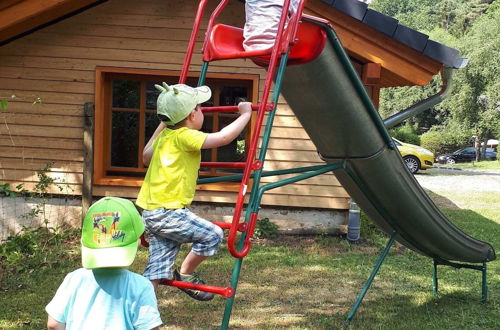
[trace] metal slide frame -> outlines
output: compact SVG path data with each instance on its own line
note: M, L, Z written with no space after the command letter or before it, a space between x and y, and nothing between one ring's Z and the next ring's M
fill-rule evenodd
M385 122L382 122L372 103L363 87L361 82L347 56L331 25L324 24L330 42L351 81L361 100L373 121L388 149L394 149L394 144L387 132L386 127L394 126L395 123L414 116L423 111L425 106L429 108L442 100L449 93L449 83L446 87L447 79L444 82L445 85L439 94L429 99L419 103L401 112L396 116ZM394 242L399 235L398 231L393 231L385 247L380 254L369 277L365 283L345 321L346 327L352 319L353 319L373 281ZM443 265L450 266L458 269L463 268L477 270L482 272L482 291L481 302L486 302L487 298L487 272L486 261L479 265L452 262L441 258L433 258L433 271L432 275L433 283L433 291L436 296L438 293L438 286L437 265ZM357 175L350 169L346 165L342 169L356 184L364 193L370 195L370 191ZM377 211L391 222L390 218L383 207L375 202L375 207ZM444 72L444 78L451 78L451 68L446 68ZM323 158L328 161L328 156ZM316 24L323 24L316 22L312 22Z
M199 179L198 184L240 181L240 188L231 225L227 226L220 224L222 228L229 229L228 244L228 249L236 259L233 266L231 283L230 287L215 290L211 287L205 286L197 286L197 288L220 294L226 291L226 304L220 329L228 328L243 259L249 252L254 229L256 224L261 201L264 193L269 190L329 172L342 167L341 163L330 164L273 171L263 171L263 166L266 156L282 82L287 63L290 46L294 44L299 22L299 19L290 19L289 24L288 35L284 35L285 28L286 14L282 14L275 43L270 58L262 97L257 108L257 118L248 152L243 174L212 178ZM207 0L201 0L199 6L179 82L184 83L187 77L196 39ZM215 20L229 0L222 0L210 17L204 46L205 50L210 33L215 24ZM297 174L299 175L260 186L261 177L284 175L287 174ZM240 218L243 208L250 178L253 180L243 226L240 223ZM209 65L209 61L204 60L198 82L198 87L204 84ZM257 146L264 116L267 111L268 116L261 142L259 155L256 157ZM297 8L296 17L301 17L303 8L306 0L302 0ZM274 80L274 89L271 103L266 103ZM284 0L283 13L287 12L291 0ZM185 288L185 284L168 281L164 283ZM222 111L236 111L235 107L220 107ZM282 38L287 38L289 46L283 49ZM239 239L236 243L237 232L241 232ZM276 66L279 59L279 65L276 72ZM236 164L228 166L241 167ZM204 166L210 166L210 163L205 163Z
M353 181L357 181L363 191L363 181L348 169L345 161L331 161L325 165L304 167L275 171L263 171L263 165L265 160L279 96L281 91L290 48L295 42L299 19L289 20L292 27L285 32L285 22L286 14L282 14L276 41L271 54L262 98L258 105L252 107L257 113L257 119L245 163L217 164L205 163L201 166L223 166L244 169L243 173L224 177L198 179L199 184L222 182L241 182L233 218L232 224L216 223L224 229L229 229L228 248L231 254L236 258L234 262L230 287L217 287L189 284L177 281L167 281L163 284L203 290L219 294L228 297L220 329L228 328L243 259L248 254L262 198L266 191L328 172L342 170L350 176ZM332 46L339 55L340 63L346 70L360 99L388 150L396 150L395 145L378 113L366 92L348 57L328 21L318 19L311 22L323 27ZM381 253L369 277L346 319L347 324L353 319L390 249L394 242L401 235L394 230L388 242ZM179 82L184 83L187 77L202 17L208 0L201 0L196 16ZM434 294L438 293L437 265L446 265L458 268L466 268L483 271L482 301L486 301L487 296L486 275L486 262L481 266L453 263L440 258L434 258L433 279ZM209 20L203 52L206 48L210 33L218 16L229 0L222 0L212 14ZM285 175L286 174L298 174L292 177L272 183L260 185L261 177ZM198 85L204 84L210 61L204 59L199 78ZM268 115L258 157L257 150L260 132L265 114ZM237 107L221 107L205 108L204 111L236 111ZM239 223L246 197L248 201L244 223ZM297 17L302 17L302 11L306 0L302 0L297 10ZM267 104L273 79L275 84L271 102ZM250 178L254 180L248 197L247 195L247 190ZM290 0L284 0L284 13L290 5ZM375 206L378 212L385 214L384 208ZM287 40L288 48L284 49L283 37ZM410 111L405 111L403 115L407 116ZM410 109L413 115L414 109Z

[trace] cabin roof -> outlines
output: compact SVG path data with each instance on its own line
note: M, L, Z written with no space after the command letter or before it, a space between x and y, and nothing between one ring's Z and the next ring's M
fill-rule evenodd
M331 21L344 46L349 54L361 63L380 63L382 70L380 77L380 87L416 85L424 85L445 66L456 68L463 67L467 62L462 58L457 50L435 41L429 39L428 35L422 33L401 24L394 18L368 8L366 3L356 0L311 0L306 3L305 12L324 17ZM2 0L0 4L0 46L91 8L107 1L106 0Z
M431 58L450 67L457 68L462 68L464 59L460 55L459 51L443 44L432 40L425 34L404 25L400 24L398 20L392 17L368 8L368 4L364 2L356 0L321 0L321 1L338 10L363 23L422 54Z

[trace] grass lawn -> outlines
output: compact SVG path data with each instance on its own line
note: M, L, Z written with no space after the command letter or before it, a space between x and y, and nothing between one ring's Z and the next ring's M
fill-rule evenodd
M469 162L463 163L457 163L452 165L444 164L440 164L436 163L434 167L440 167L453 168L467 170L491 170L500 171L500 160L495 160L493 161Z
M363 219L362 235L368 241L359 245L350 245L340 237L323 236L307 237L281 237L271 240L257 240L248 256L244 260L232 315L230 327L240 329L340 329L359 292L370 273L377 257L387 240L367 219ZM489 298L487 304L481 304L481 272L466 269L458 270L440 266L440 298L432 295L432 261L402 247L393 247L349 328L358 329L498 329L500 310L500 263L495 261L488 264L488 276ZM80 267L78 233L66 231L55 236L36 233L16 243L28 252L20 253L12 252L6 253L4 244L0 268L0 329L43 329L46 319L44 306L49 302L66 273ZM448 199L460 206L443 210L461 229L475 237L490 242L500 252L500 209L498 205L500 192L467 194L452 192L433 192L431 198ZM166 329L214 329L220 326L226 299L219 297L208 303L194 301L176 288L162 286L158 293L159 306ZM233 260L224 246L218 255L208 260L199 270L208 284L229 286ZM142 248L132 270L142 273L148 252Z

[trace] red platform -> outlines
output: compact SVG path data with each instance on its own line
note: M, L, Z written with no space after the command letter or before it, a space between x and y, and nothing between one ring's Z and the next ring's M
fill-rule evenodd
M265 50L249 51L245 51L243 47L243 29L232 26L221 24L217 24L213 28L205 46L203 60L207 62L217 60L241 58L250 58L258 65L267 67L271 56L272 48ZM326 33L321 26L304 20L299 26L297 33L297 41L291 46L288 61L288 65L304 64L313 60L322 52L326 41ZM287 49L287 47L282 48Z

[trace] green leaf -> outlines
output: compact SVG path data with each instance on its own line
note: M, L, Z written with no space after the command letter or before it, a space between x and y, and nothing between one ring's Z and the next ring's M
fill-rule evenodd
M0 99L0 110L7 110L8 106L8 101L3 99Z

